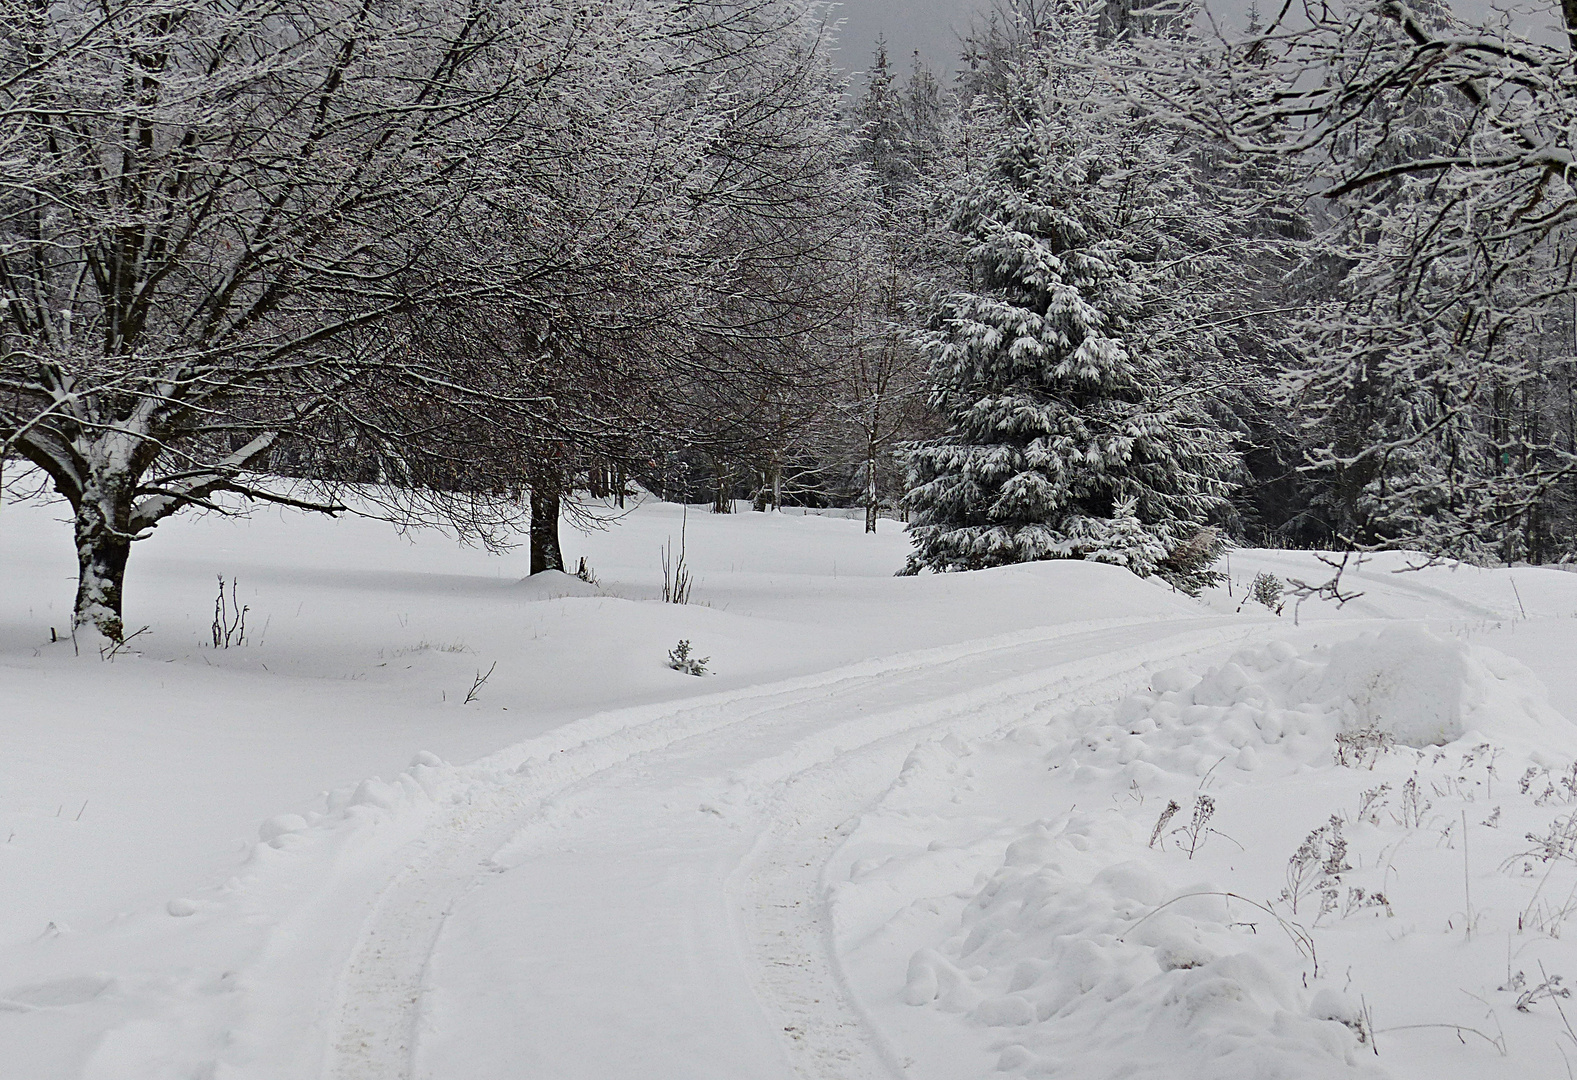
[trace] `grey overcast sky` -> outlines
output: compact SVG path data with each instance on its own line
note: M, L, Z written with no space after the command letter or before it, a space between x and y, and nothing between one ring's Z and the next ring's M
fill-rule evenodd
M833 5L833 17L842 21L836 60L845 71L860 72L868 66L877 35L885 36L894 66L901 74L908 71L911 55L917 49L942 80L949 81L958 64L959 38L977 12L989 9L992 0L838 0ZM1520 33L1543 37L1554 19L1555 0L1456 0L1451 6L1463 17L1473 21L1494 19L1493 9L1505 5L1522 9L1514 21ZM1225 25L1242 26L1251 0L1209 0L1208 6ZM1273 0L1260 0L1262 11L1278 6Z
M917 51L944 82L949 81L958 64L960 49L959 38L977 14L989 10L993 0L838 0L832 6L832 17L843 22L838 34L837 62L846 71L857 73L868 67L877 36L885 37L892 62L900 74L908 71L913 52ZM1251 0L1210 0L1209 7L1225 19L1241 21ZM1272 6L1275 0L1262 0L1261 8Z
M885 36L894 66L901 72L907 71L912 53L917 50L945 82L957 66L958 34L967 28L973 14L985 6L988 0L874 0L842 0L833 7L833 17L843 22L839 35L838 64L849 72L863 71L868 65L878 35Z

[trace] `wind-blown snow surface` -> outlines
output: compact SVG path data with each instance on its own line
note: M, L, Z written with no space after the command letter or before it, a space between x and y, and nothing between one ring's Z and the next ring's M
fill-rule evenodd
M1562 660L1577 610L1577 574L1362 567L1362 600L1275 615L1238 604L1256 568L1314 580L1324 568L1303 553L1233 552L1234 589L1199 604L1109 567L1064 562L944 577L893 578L907 548L895 524L868 538L855 520L787 515L714 516L650 502L598 533L565 535L570 560L586 555L600 585L560 576L523 582L524 552L492 557L432 534L403 538L378 522L281 515L173 520L133 554L127 614L140 650L107 663L74 656L64 641L74 562L57 507L0 506L0 1074L28 1077L682 1077L1066 1075L1073 1076L1558 1076L1576 1053L1550 979L1577 969L1559 933L1577 913L1570 677ZM248 643L215 650L209 630L217 575L237 580ZM682 536L697 579L694 605L661 605L660 547ZM1328 858L1331 815L1339 815L1346 862L1316 859L1286 901L1288 859L1303 845ZM662 663L677 639L689 638L717 675L697 680ZM1216 800L1194 843L1185 831L1202 795ZM1169 801L1181 807L1149 842Z
M1550 709L1531 674L1513 661L1402 625L1330 647L1299 650L1284 642L1242 650L1201 677L1178 669L1156 672L1148 689L1112 706L1080 709L982 743L942 742L916 751L876 811L867 813L828 870L838 947L852 983L915 1077L1006 1074L1097 1078L1135 1076L1217 1077L1558 1076L1569 1039L1555 999L1533 990L1569 968L1573 952L1559 940L1577 882L1572 846L1577 730ZM1338 734L1346 733L1347 767L1332 763Z

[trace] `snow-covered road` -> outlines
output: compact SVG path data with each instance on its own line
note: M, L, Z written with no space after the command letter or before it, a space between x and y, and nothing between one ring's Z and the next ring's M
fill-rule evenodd
M743 1080L1155 1075L1156 1061L1200 1078L1478 1080L1560 1075L1568 1042L1552 993L1577 965L1561 932L1577 915L1576 729L1555 710L1577 713L1577 575L1543 568L1401 570L1406 556L1378 556L1343 577L1363 598L1275 614L1243 598L1256 572L1320 582L1331 572L1313 553L1233 551L1232 584L1195 602L1109 565L1063 562L896 579L905 539L835 518L697 514L687 521L699 602L662 604L659 551L687 528L685 509L655 502L578 541L602 584L552 574L521 582L519 561L400 537L374 523L196 518L162 536L138 565L144 649L106 666L51 642L73 566L45 507L6 507L0 622L0 1076L40 1080L592 1080ZM1277 899L1300 850L1339 817L1353 866L1318 877L1320 903ZM238 577L259 626L256 642L215 650L205 627L218 573ZM1400 742L1343 765L1336 737L1379 719ZM697 680L663 665L677 638L709 657L715 676ZM1271 912L1301 925L1320 968L1282 935L1255 933ZM1177 839L1212 796L1205 848Z
M377 903L341 981L328 1075L336 1080L550 1076L560 1079L887 1076L881 1041L840 989L818 878L842 828L889 786L915 744L941 734L976 738L1141 684L1153 668L1223 647L1254 631L1239 620L1120 620L1031 633L868 663L834 673L692 703L532 757L499 790L439 818L399 858L404 864Z

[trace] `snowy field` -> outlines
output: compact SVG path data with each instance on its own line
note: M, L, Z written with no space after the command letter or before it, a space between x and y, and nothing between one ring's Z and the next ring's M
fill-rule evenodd
M1404 556L1377 557L1342 579L1361 598L1270 610L1244 597L1256 572L1319 583L1330 573L1305 552L1233 551L1231 585L1196 602L1107 566L1056 562L959 575L894 578L908 548L899 525L795 514L718 516L648 501L595 533L565 532L566 557L590 562L597 586L558 574L525 582L525 552L491 556L435 534L404 536L375 521L261 512L249 520L175 518L133 553L126 604L136 652L107 662L75 656L66 635L75 566L58 506L0 505L0 1076L28 1079L733 1080L991 1077L1560 1079L1577 1072L1577 949L1577 726L1577 575L1546 569L1405 568ZM661 604L661 548L682 538L697 583L689 606ZM245 642L215 649L210 625L221 575L247 609ZM707 678L673 672L663 661L680 638L709 660Z

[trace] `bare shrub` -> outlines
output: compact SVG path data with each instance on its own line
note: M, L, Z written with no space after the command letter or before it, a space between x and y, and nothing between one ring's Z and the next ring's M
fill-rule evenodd
M1340 894L1341 875L1352 868L1346 861L1347 845L1340 816L1332 815L1327 823L1312 831L1289 859L1286 870L1286 885L1278 899L1289 904L1293 914L1297 913L1299 903L1315 893L1321 896L1321 916L1337 908Z
M711 657L698 657L694 655L691 643L685 639L681 639L674 648L668 652L667 664L671 669L695 676L703 676L708 674L707 665Z
M1367 767L1372 770L1380 757L1389 752L1395 742L1392 735L1376 726L1371 726L1339 732L1336 736L1334 753L1336 765L1357 768Z
M244 645L246 640L246 616L250 607L241 605L237 598L237 584L235 579L231 580L227 597L225 579L219 574L213 622L211 627L213 647L217 649Z

